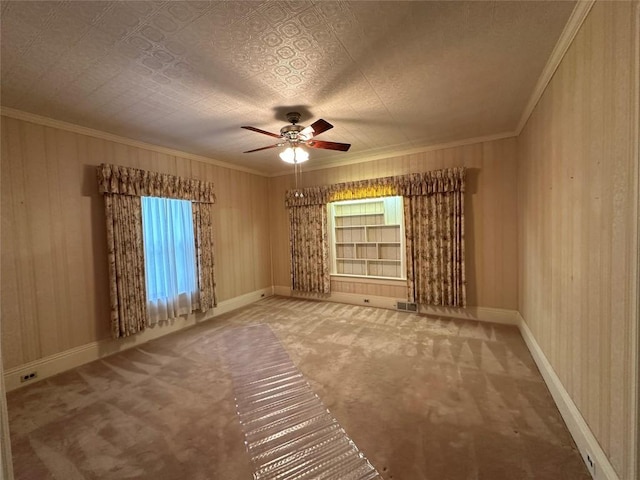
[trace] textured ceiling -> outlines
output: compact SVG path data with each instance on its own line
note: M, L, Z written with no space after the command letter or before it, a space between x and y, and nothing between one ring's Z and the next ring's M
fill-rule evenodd
M277 133L286 122L286 111L301 111L303 126L323 117L336 127L317 138L353 144L348 153L312 149L309 167L423 146L514 131L535 85L576 2L456 2L340 2L318 1L262 2L67 1L63 2L1 1L1 105L270 173L284 170L275 150L242 154L246 150L273 144L275 139L239 128L246 124Z

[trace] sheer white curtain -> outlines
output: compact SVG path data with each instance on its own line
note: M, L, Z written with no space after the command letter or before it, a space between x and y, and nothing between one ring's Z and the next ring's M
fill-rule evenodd
M143 233L145 256L147 298L149 321L152 324L192 312L197 306L197 281L194 233L191 203L190 201L151 197L142 197Z

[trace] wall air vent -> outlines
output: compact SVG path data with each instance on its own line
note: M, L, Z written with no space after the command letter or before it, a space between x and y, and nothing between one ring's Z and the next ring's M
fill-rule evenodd
M399 310L413 312L417 312L418 308L417 303L408 302L404 301L397 301L397 309Z

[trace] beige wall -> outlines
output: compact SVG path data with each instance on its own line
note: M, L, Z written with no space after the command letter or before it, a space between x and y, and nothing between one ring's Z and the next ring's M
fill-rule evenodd
M638 131L634 123L636 91L638 84L635 62L635 24L638 2L605 2L595 4L518 140L519 162L518 176L519 274L519 310L548 359L621 478L632 479L633 443L634 335L638 319L636 310L637 298L637 185L638 157L634 152Z
M514 138L426 152L356 164L306 172L302 175L302 186L326 185L348 181L425 171L457 166L469 167L468 174L465 211L467 294L468 305L516 310L517 305L516 202L516 142ZM274 285L290 287L290 268L287 212L284 206L284 192L293 187L292 175L271 178L270 185L271 238ZM398 286L371 285L360 282L332 281L332 291L339 292L406 298L406 289Z
M1 241L1 293L2 349L5 369L109 337L109 309L103 201L97 190L95 166L101 163L119 164L214 182L218 201L215 207L216 276L219 302L272 285L268 237L267 178L200 162L2 116L1 198L2 210Z

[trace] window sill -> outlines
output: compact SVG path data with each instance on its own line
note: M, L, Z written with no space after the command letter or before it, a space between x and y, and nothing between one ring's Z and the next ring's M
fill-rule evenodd
M385 285L395 285L402 286L406 285L407 279L405 278L375 277L377 276L366 276L346 274L330 274L331 280L345 283L357 280L359 284L360 283L374 284Z

